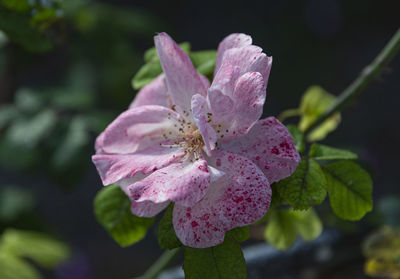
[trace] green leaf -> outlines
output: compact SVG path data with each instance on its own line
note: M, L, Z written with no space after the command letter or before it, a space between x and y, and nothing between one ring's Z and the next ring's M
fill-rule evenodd
M244 226L242 227L237 227L227 232L227 237L231 237L235 239L235 240L239 242L243 242L247 240L250 236L250 227L248 226Z
M10 123L16 116L17 118L18 113L17 109L14 106L10 105L4 105L0 107L0 130Z
M162 73L162 70L161 65L158 60L154 61L149 62L140 68L140 69L137 73L132 80L132 85L135 90L137 90L143 87L153 81L158 75Z
M158 228L158 239L159 245L161 249L168 250L176 248L182 246L182 244L179 239L178 239L174 230L173 224L172 222L173 204L171 204L165 211L165 212L162 218L159 223Z
M295 143L295 146L297 150L300 154L304 151L305 147L305 143L304 134L294 125L288 125L286 126L292 137Z
M38 272L28 263L14 256L5 253L0 251L0 278L5 279L40 279L42 278Z
M140 218L132 214L130 209L131 203L129 199L123 191L117 185L112 185L106 187L99 191L94 201L94 207L95 215L98 221L109 233L120 246L125 247L134 244L143 238L146 234L148 229L154 222L154 218Z
M216 55L217 51L215 50L206 50L204 51L200 51L192 52L190 53L190 57L193 63L193 64L198 72L206 76L212 76L215 67L216 61Z
M44 110L30 118L21 118L16 120L13 124L7 131L6 138L17 145L32 147L36 146L39 142L39 141L43 139L49 134L56 123L57 119L55 113L51 110Z
M321 168L317 162L311 159L302 159L296 171L291 176L276 183L276 188L279 193L281 198L291 205L292 205L294 209L298 209L302 210L307 209L311 206L322 203L326 196L326 180Z
M45 101L43 97L40 93L27 88L21 88L16 92L15 99L15 103L17 108L22 111L27 112L38 112L43 106Z
M155 46L145 52L144 59L146 64L141 67L132 80L132 85L135 90L137 90L148 84L152 81L159 75L162 73L162 69L158 55ZM190 50L190 44L186 42L179 44L179 45L185 53L189 54Z
M276 248L280 250L287 250L294 244L299 234L305 241L310 241L318 237L321 233L323 228L322 223L313 209L311 209L304 211L296 211L292 209L288 210L281 210L277 209L272 211L269 217L269 222L265 231L265 237L268 242Z
M67 260L70 255L70 250L65 244L46 235L41 233L11 229L7 229L3 234L1 241L1 250L6 253L18 257L25 257L30 259L42 267L50 268L54 267Z
M79 116L77 116L70 120L69 126L65 136L61 141L58 146L53 155L52 162L52 168L59 170L65 169L74 164L79 154L82 154L82 149L85 148L89 141L89 137L87 125L86 120Z
M185 247L184 258L184 263L183 267L186 279L201 279L205 278L210 279L243 279L247 277L246 264L240 245L237 241L229 237L226 237L223 243L217 246L206 248L197 249L195 248Z
M285 210L281 210L277 209L270 212L269 219L264 235L267 241L277 249L282 250L286 250L290 248L295 242L297 238L297 232L296 228L292 215L289 211Z
M29 191L25 190L12 186L6 186L2 185L0 192L0 220L5 221L9 221L14 219L22 213L32 210L34 203L34 199L32 195Z
M317 160L332 160L345 159L343 160L352 159L356 159L358 158L357 154L354 153L350 151L331 147L325 145L319 144L313 144L310 149L309 153L309 157L314 159Z
M311 208L309 210L303 211L299 211L291 210L291 214L292 214L295 221L295 225L298 232L304 240L309 241L313 240L319 236L322 232L323 228L323 225L321 221L315 211Z
M305 93L302 98L300 106L300 111L302 116L300 120L299 127L301 131L305 130L316 121L318 117L326 111L336 100L335 96L327 92L322 88L318 86L311 86ZM307 139L310 141L314 141L321 140L330 132L336 129L336 128L340 122L340 113L336 113L325 121L320 125L313 130L309 135Z
M373 205L372 194L372 181L369 174L357 164L351 161L340 161L331 164L323 168L327 181L329 198L331 206L335 214L339 217L346 220L359 220L368 212L372 210Z
M28 0L0 0L0 4L2 4L7 8L10 10L15 11L22 12L26 12L30 10L31 9L31 5L30 7Z
M29 13L22 14L8 9L3 6L3 4L0 4L0 28L7 36L11 40L19 44L23 47L29 51L37 52L41 52L48 51L52 48L52 44L51 40L41 33L35 28L31 25Z

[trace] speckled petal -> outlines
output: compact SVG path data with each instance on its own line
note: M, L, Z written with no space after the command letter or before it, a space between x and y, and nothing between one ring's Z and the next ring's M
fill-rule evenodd
M204 85L204 81L196 71L188 55L183 52L170 36L165 33L160 33L154 40L166 80L168 91L171 97L172 104L178 106L183 110L190 111L191 99L193 95L198 94L206 96L206 89Z
M249 45L241 48L234 48L227 50L224 54L222 62L229 62L232 66L236 66L240 68L240 73L243 74L247 72L259 72L263 77L265 84L269 81L268 80L272 64L272 57L268 57L265 53L263 53L261 48L253 45Z
M205 150L208 155L211 155L211 150L215 149L217 139L215 130L213 128L207 121L207 117L206 113L208 112L208 105L206 100L202 95L197 94L192 97L192 117L202 136L205 146Z
M152 217L158 214L166 208L170 203L169 201L164 202L160 203L154 203L150 201L148 201L136 202L132 201L131 208L131 212L135 215L139 217Z
M143 87L136 95L134 99L129 108L133 108L146 105L158 105L166 107L170 107L171 105L168 100L167 93L167 87L165 83L165 79L164 74L161 74L149 84Z
M215 166L225 172L224 176L215 182L211 184L207 195L199 202L191 207L187 207L177 204L174 206L173 217L173 223L175 231L178 237L184 245L197 248L202 248L214 246L221 243L224 238L225 232L233 228L250 224L264 216L269 207L271 196L271 191L269 183L262 171L250 160L242 156L230 152L222 151L214 151L210 164L215 164Z
M238 48L253 44L252 43L252 38L245 34L235 33L228 36L222 40L218 47L217 56L216 62L215 73L217 73L222 63L223 56L226 50L233 48Z
M172 140L180 138L178 129L173 125L179 125L180 115L168 108L160 106L150 105L152 106L143 106L127 110L111 123L104 132L102 140L102 150L107 153L124 154L133 153L151 146L159 144L161 141Z
M131 212L135 215L141 217L152 217L158 214L168 206L170 202L168 201L161 203L154 203L150 201L136 202L131 200ZM122 179L114 184L118 185L129 197L130 195L129 186L149 176L149 174L138 173L133 177Z
M103 131L96 139L95 144L95 148L96 154L100 154L104 153L103 147L104 133Z
M146 174L155 171L164 167L181 158L185 155L183 148L172 148L156 145L132 154L99 154L92 156L92 160L98 171L104 185L108 185L116 182L122 179L132 177L139 172ZM165 145L172 144L165 141Z
M270 117L259 121L254 125L247 135L225 144L221 144L220 148L238 153L251 159L264 173L271 183L281 180L291 175L296 169L301 159L299 154L296 149L292 138L286 127L273 117Z
M226 142L246 134L258 120L262 114L263 106L266 97L265 84L262 75L257 72L248 72L239 77L232 92L225 95L222 91L214 90L209 90L209 102L211 107L212 117L212 123L215 128L216 126L217 137L219 142Z
M192 162L189 160L182 162L174 163L153 173L142 180L135 183L129 187L131 199L136 202L149 201L156 203L161 203L169 200L181 205L190 206L196 203L204 197L210 184L211 177L208 169L207 162L203 159L199 159Z

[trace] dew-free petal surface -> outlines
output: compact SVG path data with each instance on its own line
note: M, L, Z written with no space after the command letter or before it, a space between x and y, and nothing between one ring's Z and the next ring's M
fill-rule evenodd
M224 151L214 151L212 162L219 169L225 172L225 175L218 180L211 184L207 194L201 201L190 207L183 206L178 204L174 205L173 218L173 224L177 235L184 245L197 248L202 248L214 246L222 242L224 238L225 232L233 228L250 224L264 216L269 207L271 196L271 191L269 183L262 171L250 160L242 156L232 153Z

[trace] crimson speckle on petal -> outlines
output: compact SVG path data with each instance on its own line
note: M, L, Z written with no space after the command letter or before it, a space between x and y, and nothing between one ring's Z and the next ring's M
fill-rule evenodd
M300 160L289 132L279 121L272 117L259 121L266 96L266 89L273 58L268 57L259 46L252 45L251 37L244 34L232 34L225 38L218 47L214 78L211 83L196 71L190 59L166 33L161 33L154 38L163 71L161 75L140 91L128 110L115 119L98 138L95 145L96 153L92 158L104 185L114 183L120 186L132 201L132 213L141 217L151 217L165 209L169 203L174 202L173 223L176 234L183 244L190 247L203 248L220 244L224 240L225 232L234 228L250 224L262 217L268 210L271 198L270 183L283 179L293 173Z

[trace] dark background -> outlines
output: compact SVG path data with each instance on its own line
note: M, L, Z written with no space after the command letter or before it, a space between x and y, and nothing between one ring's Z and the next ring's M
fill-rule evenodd
M400 25L400 2L396 0L363 1L316 0L298 1L292 0L270 1L148 1L110 0L101 2L133 13L128 20L138 21L138 30L118 30L118 26L107 25L107 21L113 23L115 14L103 14L101 18L104 26L98 29L105 32L80 33L73 28L61 29L62 36L51 51L39 54L26 52L16 44L6 46L8 60L3 75L0 95L2 103L14 103L16 90L21 87L35 88L39 92L44 88L65 86L65 77L73 64L82 60L90 66L94 77L92 86L96 97L96 108L109 112L113 117L127 108L135 93L129 81L142 64L142 53L153 45L152 37L158 32L166 31L178 42L189 41L193 50L215 49L220 41L230 33L242 32L252 36L254 44L261 46L267 54L273 56L274 61L268 86L264 116L277 116L282 110L297 107L302 95L309 86L316 83L337 96L380 51ZM157 257L160 252L155 236L156 230L152 228L145 240L129 248L120 248L107 234L94 218L92 207L94 195L103 186L90 159L96 132L90 132L90 150L78 155L84 163L79 166L84 175L77 178L72 187L57 187L58 183L49 177L45 164L37 162L34 168L21 170L8 165L5 159L0 164L1 185L13 185L33 192L37 205L32 209L39 227L57 234L67 241L75 251L74 260L54 273L48 273L49 278L131 278L141 274ZM389 195L400 195L399 181L400 131L397 124L400 117L400 56L397 56L385 71L360 97L356 102L343 111L341 125L323 142L339 147L347 147L359 154L364 166L371 172L374 182L374 201ZM58 178L66 179L79 175L72 169ZM88 9L100 1L92 1L87 4ZM21 228L28 225L10 224ZM140 22L144 14L147 22Z

